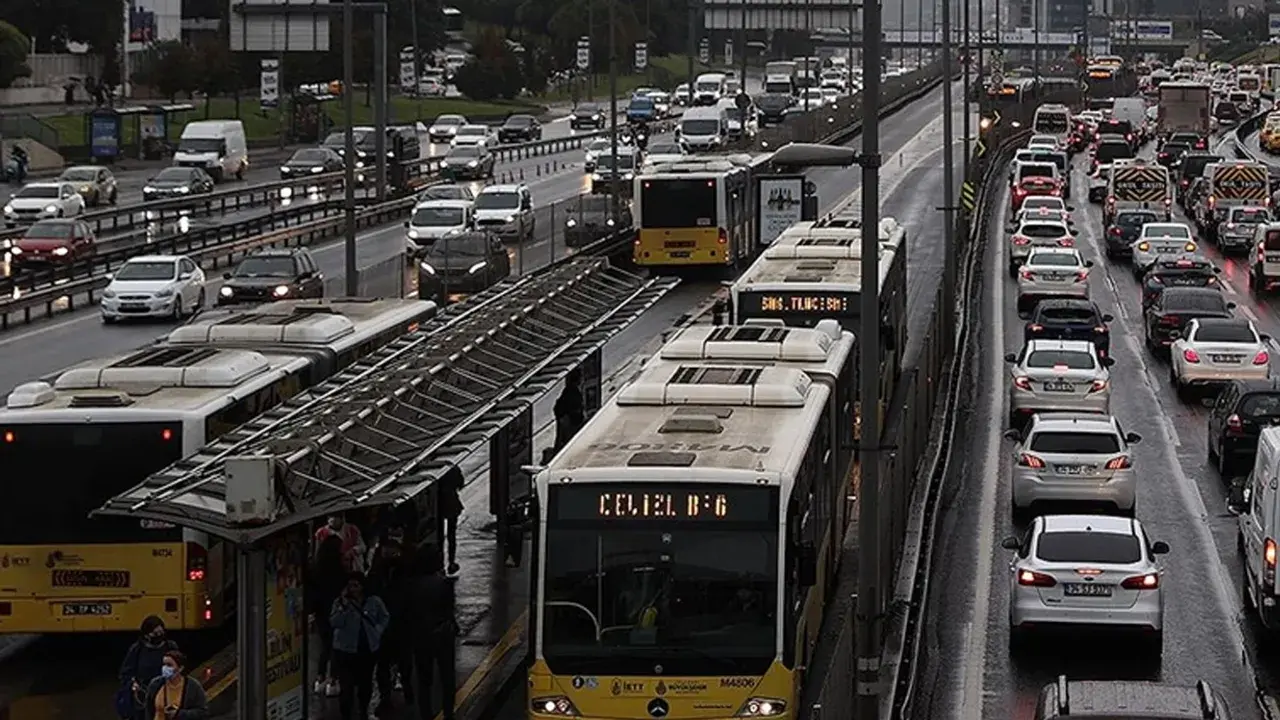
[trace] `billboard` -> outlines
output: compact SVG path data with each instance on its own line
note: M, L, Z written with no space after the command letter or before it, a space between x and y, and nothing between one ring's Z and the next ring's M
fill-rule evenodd
M1164 20L1136 20L1132 21L1112 21L1112 37L1132 38L1138 40L1163 41L1172 41L1174 36L1173 22Z
M1269 33L1270 37L1280 37L1280 14L1273 14L1275 13L1269 15Z

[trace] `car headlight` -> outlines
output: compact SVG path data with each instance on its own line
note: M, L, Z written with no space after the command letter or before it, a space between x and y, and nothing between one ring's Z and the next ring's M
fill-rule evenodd
M486 267L487 264L486 261L480 261L471 266L468 270L468 274L473 274L477 273Z
M473 168L478 166L478 161L473 160L473 161L468 162L467 166Z
M190 192L190 188L186 187L180 187L175 189L180 194L186 194Z
M738 717L771 717L783 714L786 709L786 702L780 699L757 697L752 697L747 700L737 714Z
M85 185L80 188L79 191L82 194L91 192L92 188L91 186Z
M170 297L174 295L174 291L171 287L155 292L155 296L159 298L165 298Z
M443 159L442 161L441 159L441 167L448 167L450 163L447 159Z
M615 225L616 223L614 219L610 218L606 221L606 225L611 227Z
M364 167L364 163L360 161L357 161L355 165L356 169L362 168Z
M419 263L420 269L428 274L435 275L436 271L434 267L428 263L424 261Z
M314 174L320 174L324 171L322 167L314 167L312 168L311 168L310 172Z
M566 227L572 228L576 227L577 223L576 219L570 218L566 221Z
M632 180L634 177L634 173L628 172L623 175L623 180Z
M407 236L411 239L419 239L420 235L419 231L414 228L410 228L407 233Z
M23 252L22 248L17 246L13 246L9 251L14 255L21 255Z
M504 222L510 224L510 223L514 223L516 220L516 216L514 215L510 215L505 218Z
M143 191L144 194L149 193L154 193L156 190L156 188L152 186L144 186Z
M595 181L601 181L603 178L601 174L599 173L593 173L592 176L592 180Z
M287 166L281 166L280 168L280 172L283 173L287 173L291 172L291 168Z
M280 285L275 287L273 291L273 295L277 297L284 297L288 295L290 291L289 286L285 285Z
M219 294L223 297L232 297L234 293L233 289L228 286L224 286L220 288Z
M56 256L66 256L69 252L68 248L64 247L58 247L53 250L52 254Z
M5 215L10 215L15 214L15 210L11 204L7 204L3 207Z
M114 291L109 288L103 291L102 297L105 299L114 299L116 295Z
M55 204L50 204L44 208L44 213L54 213L58 212L59 207Z

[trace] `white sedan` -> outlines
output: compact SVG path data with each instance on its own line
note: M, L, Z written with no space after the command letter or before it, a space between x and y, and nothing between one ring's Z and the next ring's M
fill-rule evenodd
M460 127L450 141L452 146L485 145L497 145L497 137L493 129L486 125L477 125L473 124Z
M185 255L148 255L131 258L114 273L107 276L110 282L103 292L100 307L103 323L111 323L125 318L166 317L179 320L203 308L206 303L205 274L195 261Z
M666 142L650 144L643 163L645 167L651 167L660 164L679 163L690 157L678 143Z
M1139 278L1162 256L1172 256L1198 252L1198 245L1189 226L1183 223L1165 222L1143 224L1138 237L1131 245L1133 253L1132 266L1135 277Z
M460 129L469 125L468 121L463 115L447 114L438 117L428 129L429 141L434 142L449 142L454 138Z
M1010 562L1010 649L1017 653L1026 649L1028 631L1037 626L1067 626L1139 631L1149 657L1157 660L1162 654L1163 609L1162 569L1156 559L1171 550L1164 541L1150 541L1140 520L1102 515L1049 515L1036 518L1024 538L1006 537L1001 546L1015 553Z
M1026 310L1035 302L1045 297L1081 297L1086 299L1089 295L1088 282L1090 269L1093 265L1093 261L1086 261L1076 248L1034 248L1018 273L1018 284L1017 307L1020 313Z
M1172 382L1180 397L1185 397L1193 387L1215 387L1237 379L1266 379L1270 377L1270 355L1267 349L1268 336L1259 334L1251 321L1242 319L1214 318L1192 319L1183 330L1172 333L1170 373Z
M71 183L63 182L34 182L26 185L13 195L3 209L6 227L13 227L20 223L29 223L42 219L80 216L85 210L85 200Z

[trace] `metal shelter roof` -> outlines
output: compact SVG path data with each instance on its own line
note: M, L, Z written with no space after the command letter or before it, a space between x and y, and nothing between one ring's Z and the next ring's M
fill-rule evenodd
M648 280L610 266L605 258L585 258L568 262L533 276L507 282L447 310L421 330L401 338L324 383L253 420L111 500L94 514L147 518L198 529L247 545L297 523L355 507L401 503L423 490L454 465L486 444L498 431L679 283L674 279ZM229 457L273 456L285 470L277 515L271 523L245 528L227 522L224 461Z

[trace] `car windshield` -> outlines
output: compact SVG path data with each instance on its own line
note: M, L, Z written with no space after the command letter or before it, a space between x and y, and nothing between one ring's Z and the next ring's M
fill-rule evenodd
M1068 231L1064 226L1048 224L1024 224L1019 233L1027 237L1042 238L1056 238L1069 235Z
M235 270L234 276L247 278L262 277L293 277L295 270L293 258L286 256L259 256L244 259Z
M513 116L507 119L506 124L507 127L523 127L532 125L533 119L528 116Z
M122 281L154 281L171 280L176 277L177 269L177 263L173 261L151 261L130 261L124 264L117 272L114 279Z
M477 196L475 203L476 209L484 210L503 209L515 209L519 207L519 194L515 192L483 192Z
M1121 213L1116 216L1115 224L1130 227L1140 227L1149 223L1158 221L1159 217L1153 213Z
M1040 369L1055 368L1062 366L1075 370L1088 370L1096 367L1093 357L1088 352L1064 350L1036 350L1029 354L1025 362L1026 367Z
M1251 343L1258 342L1253 330L1245 323L1216 323L1209 325L1202 325L1197 328L1194 338L1195 342Z
M178 151L188 153L221 153L225 147L225 140L218 138L180 138Z
M1057 169L1055 165L1048 163L1023 163L1019 169L1019 179L1046 177L1051 178L1055 176Z
M454 227L463 225L464 220L464 212L462 208L452 207L420 207L415 210L410 222L414 226Z
M654 103L652 99L648 97L633 97L630 102L630 107L634 109L653 109Z
M1251 417L1280 417L1280 393L1270 392L1256 392L1248 394L1239 407L1239 414Z
M1039 197L1033 197L1025 200L1022 206L1024 210L1034 210L1043 208L1047 209L1058 210L1064 209L1060 198Z
M648 151L650 155L660 154L661 155L682 155L682 149L678 144L660 143L650 145Z
M1105 142L1098 145L1095 154L1095 160L1100 163L1105 164L1110 163L1116 160L1125 159L1133 157L1133 151L1127 143L1121 142Z
M635 164L635 156L630 154L621 154L617 156L611 155L603 155L599 157L598 163L601 168L612 169L616 166L618 169L625 170L633 169Z
M1184 143L1167 142L1159 153L1163 156L1175 156L1184 154L1189 150L1190 146Z
M1111 173L1112 167L1109 165L1102 165L1098 167L1095 177L1099 178L1104 180L1109 179Z
M60 193L60 186L40 185L30 185L22 188L13 196L16 198L58 198Z
M419 200L472 200L472 195L467 187L464 186L452 185L438 185L427 189L419 196Z
M1080 264L1078 259L1073 253L1033 253L1027 261L1027 265L1038 266L1071 267L1078 267Z
M608 152L611 148L611 141L607 139L597 140L590 143L587 147L587 151L597 153Z
M699 136L714 135L719 133L720 129L718 121L710 119L693 119L683 121L681 125L681 130L683 134L691 136Z
M1042 307L1040 307L1039 317L1042 321L1062 323L1095 324L1097 315L1094 309L1074 307Z
M489 131L487 126L463 126L456 134L460 136L478 136L482 137L487 135Z
M475 146L460 146L450 150L446 157L455 158L475 158L481 155L480 148Z
M428 255L434 257L444 257L461 255L470 256L484 256L486 252L487 238L484 234L470 233L447 235L438 240L432 245Z
M92 181L96 180L98 172L97 168L72 168L65 171L61 174L60 179L75 182Z
M1190 239L1191 235L1190 230L1183 226L1171 226L1161 225L1159 226L1147 226L1143 228L1143 237L1152 239L1159 238Z
M192 174L190 169L178 167L172 167L164 169L153 178L153 182L188 182L191 178Z
M327 159L328 155L325 151L318 149L303 149L296 152L290 162L323 164Z
M1054 431L1041 431L1034 433L1028 444L1030 450L1051 454L1113 454L1120 451L1119 437L1110 432Z
M1252 208L1250 209L1236 209L1232 211L1230 221L1236 223L1261 223L1270 221L1268 210Z
M64 239L72 237L74 227L71 222L43 221L34 224L24 232L23 237L27 239Z
M579 115L591 115L599 113L599 109L598 106L591 104L579 104L575 110L575 113Z
M610 198L606 195L593 195L588 195L580 196L576 201L571 203L569 207L570 212L576 211L582 214L608 214L610 206Z
M1108 532L1085 531L1047 532L1040 535L1036 549L1036 558L1048 562L1101 564L1130 564L1142 561L1142 550L1137 537L1133 535Z
M698 91L714 91L720 89L721 85L720 81L704 81L695 83Z
M1222 159L1213 155L1188 155L1183 158L1182 170L1182 174L1184 178L1198 177L1202 174L1205 167L1211 163L1220 161Z
M343 147L345 144L345 131L338 131L328 135L322 144L332 147ZM370 132L361 130L353 130L353 145L360 145L365 143L371 134Z
M462 116L454 115L442 115L433 123L437 126L448 126L463 125L465 124L465 120Z

